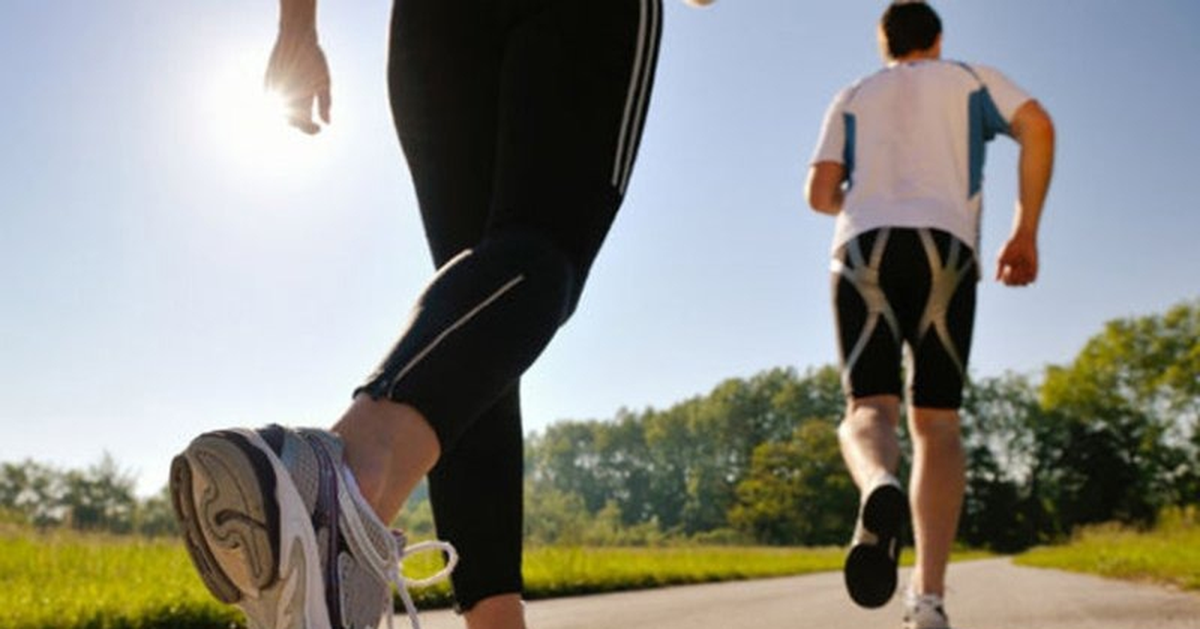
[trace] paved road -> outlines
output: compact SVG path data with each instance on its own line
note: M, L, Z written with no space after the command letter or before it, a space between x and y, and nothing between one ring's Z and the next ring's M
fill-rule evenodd
M659 590L531 602L526 613L532 629L899 629L902 610L898 597L882 610L866 611L853 606L845 594L839 572L788 578L670 588ZM1156 586L1126 583L1089 576L1014 566L1004 558L954 564L951 568L952 587L946 607L956 629L1200 629L1200 596ZM461 620L445 611L422 614L423 629L462 629ZM408 622L397 617L397 627L406 627Z

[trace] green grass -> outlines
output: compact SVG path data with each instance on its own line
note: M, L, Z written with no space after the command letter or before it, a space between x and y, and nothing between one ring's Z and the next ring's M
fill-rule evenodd
M202 586L180 542L62 532L43 534L22 530L0 530L0 627L7 629L212 629L242 626L240 611L220 604ZM675 548L536 548L526 552L525 571L529 599L726 580L787 575L840 568L841 549L801 549L683 547ZM414 592L420 606L428 608L449 603L449 588L442 585ZM415 576L435 570L436 554L408 559L405 572Z
M526 584L525 595L529 600L553 597L659 587L663 586L791 575L840 569L844 551L838 548L796 549L753 547L587 548L543 547L526 550L523 570ZM449 590L444 585L417 591L428 604L448 601ZM427 559L416 557L406 562L406 571L419 575L431 573L436 567Z
M1193 507L1186 510L1170 512L1164 515L1158 527L1151 531L1139 531L1117 525L1105 525L1083 529L1070 543L1060 546L1037 548L1017 557L1016 563L1029 566L1053 568L1096 574L1109 577L1169 584L1188 590L1200 590L1200 513Z
M218 604L201 584L181 544L174 541L151 541L128 537L90 536L66 533L38 534L12 530L0 530L0 628L13 629L210 629L233 626L240 617L236 611Z
M174 540L156 540L63 532L45 534L0 526L0 629L217 629L243 626L239 612L214 600L197 577L181 543ZM528 599L728 580L780 576L841 569L843 549L790 549L751 547L566 548L530 548L525 558ZM449 603L449 589L443 585L414 592L420 606L427 608ZM416 577L434 571L435 553L408 559L405 571Z
M540 547L526 550L523 568L526 586L525 597L531 600L545 598L732 580L786 576L841 570L846 550L837 547L808 548L679 546L660 548L590 548ZM434 573L441 565L434 555L415 556L406 562L406 573L418 577ZM449 589L444 584L415 591L420 601L429 606L446 605L450 600ZM993 556L988 552L963 549L953 552L952 561L964 561ZM902 565L912 565L913 555L909 547L901 555Z
M598 549L543 548L532 550L526 562L525 572L530 598L535 598L707 582L781 576L840 569L844 551L836 548L816 549L792 549L749 547L681 547L640 549L620 548Z

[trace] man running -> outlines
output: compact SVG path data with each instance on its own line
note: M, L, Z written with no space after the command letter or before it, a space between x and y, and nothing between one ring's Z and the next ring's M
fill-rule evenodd
M896 2L882 16L878 34L887 66L839 93L828 110L808 177L805 195L815 211L836 216L832 266L833 294L848 410L838 430L843 456L863 499L845 568L845 582L854 601L865 607L883 606L896 591L899 536L911 510L917 559L906 597L904 626L909 629L943 629L949 626L943 605L947 561L956 532L965 486L965 462L960 437L959 416L973 325L985 142L1002 133L1019 142L1019 195L1011 235L999 254L996 278L1008 286L1032 284L1038 273L1037 232L1054 160L1054 127L1044 108L1002 74L986 66L941 60L941 18L924 2ZM908 423L914 449L908 499L895 476L900 455L897 437L901 398L901 354L907 348Z
M649 104L660 36L661 0L395 0L392 14L388 79L396 128L409 165L437 273L420 298L403 333L331 431L279 427L217 431L198 436L172 463L172 499L189 551L206 585L219 599L242 606L252 627L263 629L363 629L391 619L391 585L405 586L396 564L405 554L403 538L387 528L416 484L427 475L438 531L462 556L452 577L457 603L470 629L524 628L521 575L523 444L518 380L577 306L590 268L627 190ZM330 119L330 76L317 36L315 0L281 0L280 32L267 72L267 84L285 94L293 105L292 124L312 134Z

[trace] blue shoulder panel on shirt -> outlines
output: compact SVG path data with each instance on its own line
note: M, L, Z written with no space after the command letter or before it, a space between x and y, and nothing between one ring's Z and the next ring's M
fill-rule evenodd
M968 101L969 121L969 184L968 199L979 192L982 186L985 155L985 144L1000 133L1010 134L1010 127L999 111L986 86L982 86L977 90L971 93Z
M843 163L846 170L847 189L852 188L853 184L853 177L855 161L856 119L854 114L848 113L843 113L843 120L845 131L845 143L843 149Z
M1010 127L999 111L982 78L976 70L964 62L953 62L967 72L979 83L979 88L970 94L968 103L969 121L969 183L968 198L975 196L982 187L984 165L986 153L985 144L999 134L1011 134Z

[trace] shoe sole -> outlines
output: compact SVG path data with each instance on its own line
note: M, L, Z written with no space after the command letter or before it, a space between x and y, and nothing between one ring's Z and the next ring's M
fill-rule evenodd
M184 453L173 459L171 473L172 504L184 536L186 546L204 583L217 599L227 604L242 601L243 593L260 591L273 585L278 579L279 535L279 513L274 498L276 479L269 461L239 434L222 432L202 435L193 441Z
M324 585L320 573L320 561L309 515L285 467L257 434L250 431L230 430L202 434L171 462L170 490L173 508L191 558L204 584L218 600L241 606L252 626L274 629L330 629L330 624L324 602Z
M877 608L886 604L894 595L898 580L899 535L904 523L908 518L908 502L902 491L894 485L881 485L872 492L863 506L861 515L863 527L878 538L877 543L858 543L851 548L844 565L844 576L847 589L854 603L866 608Z

